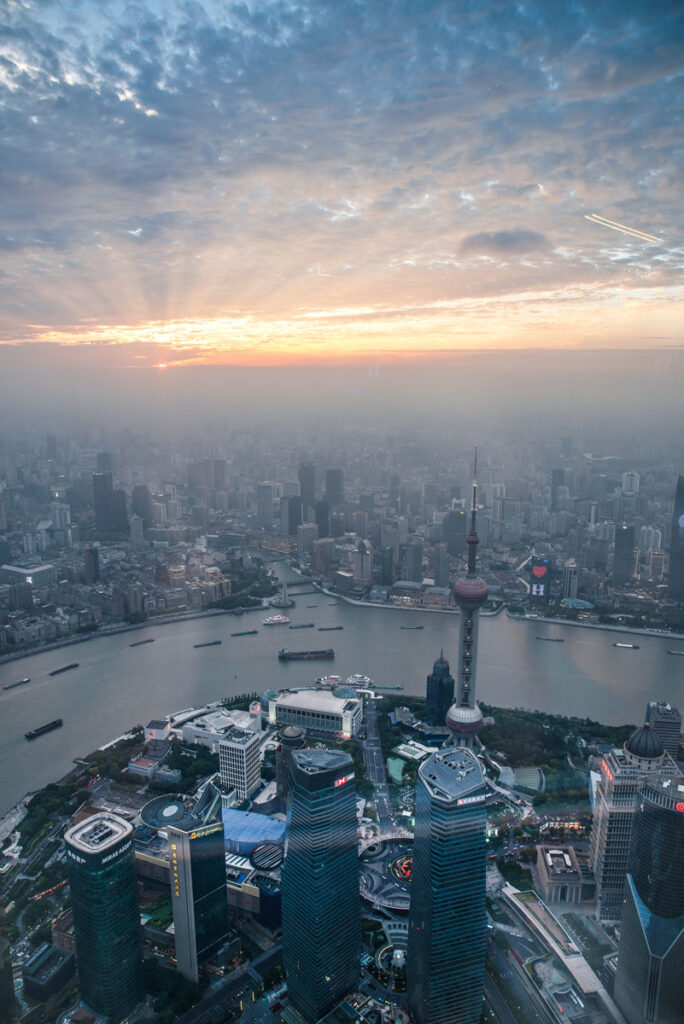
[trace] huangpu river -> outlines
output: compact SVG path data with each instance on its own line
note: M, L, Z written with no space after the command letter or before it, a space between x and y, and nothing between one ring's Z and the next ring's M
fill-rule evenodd
M426 677L442 648L447 659L456 658L459 615L353 606L320 593L295 594L296 606L287 613L295 623L345 627L332 632L261 625L268 612L256 610L237 617L227 615L156 625L34 655L0 667L0 815L28 793L62 777L73 765L73 761L138 723L234 694L310 684L317 675L364 673L380 684L401 684L406 694L424 694ZM649 699L665 699L684 709L684 659L667 655L667 648L684 649L684 640L510 619L505 613L481 619L477 696L490 704L523 707L591 718L607 724L641 723ZM335 661L279 662L276 654L282 646L295 650L334 647ZM23 733L60 717L64 726L29 743ZM49 671L75 661L80 667L50 678ZM27 675L31 683L5 692L1 687ZM255 636L230 637L232 631L255 628ZM613 647L615 641L638 643L638 650ZM192 644L221 639L221 645L195 649ZM563 637L564 644L538 641L538 636ZM129 645L153 636L155 642L133 648ZM407 625L424 627L418 631L399 628Z

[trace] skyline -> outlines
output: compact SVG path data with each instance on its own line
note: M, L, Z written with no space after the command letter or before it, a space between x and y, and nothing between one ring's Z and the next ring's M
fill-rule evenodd
M355 3L167 4L149 0L136 4L9 3L0 69L5 118L0 229L3 361L38 360L62 366L156 367L197 364L264 365L442 358L460 350L675 348L682 345L681 143L676 127L681 100L683 17L668 4L550 10L546 5L490 3L484 13L476 5L394 2L384 10Z

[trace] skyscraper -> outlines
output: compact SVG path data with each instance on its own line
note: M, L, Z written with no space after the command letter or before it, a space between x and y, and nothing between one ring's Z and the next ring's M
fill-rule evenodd
M442 650L439 657L435 662L432 671L427 677L426 684L426 714L427 722L432 725L443 725L448 711L453 701L454 693L454 680L450 673L449 662L444 658Z
M445 543L439 543L433 546L433 570L436 586L444 588L449 586L449 562L447 546Z
M126 1018L143 997L141 928L137 896L133 844L133 828L125 819L108 812L101 812L70 828L65 835L67 870L70 886L81 994L87 1006L116 1024Z
M283 728L280 735L279 745L276 749L275 761L276 773L276 790L281 810L287 811L287 798L290 764L293 751L306 747L306 735L304 730L296 726L289 725Z
M673 775L678 767L665 751L661 741L649 724L634 731L625 743L623 750L612 750L603 757L600 763L600 779L597 786L590 845L591 865L596 879L598 916L601 921L618 922L622 913L624 889L638 788L643 781L651 777Z
M633 525L623 524L615 526L613 581L617 585L628 583L634 576L634 559L635 531Z
M84 556L84 576L86 584L91 584L98 581L99 577L99 556L98 549L87 543L84 547L83 558Z
M447 546L449 556L454 556L462 553L466 549L467 517L464 511L456 510L451 510L444 517L442 524L442 537Z
M355 986L358 978L361 942L360 925L360 904L353 763L348 755L337 750L295 750L291 757L288 799L288 853L282 872L282 909L283 961L288 974L288 989L291 1003L310 1024L318 1020Z
M670 552L670 561L668 583L668 594L670 598L677 601L684 602L684 475L679 474L678 478L675 495Z
M563 467L552 468L551 481L551 496L550 509L552 512L557 510L558 506L558 489L565 484L565 471Z
M457 689L455 702L448 711L446 723L452 734L453 742L458 745L471 747L482 725L482 714L476 702L476 675L480 608L487 601L488 589L485 581L478 576L476 566L476 554L479 541L476 522L477 486L477 449L475 449L471 517L471 525L467 540L468 548L468 568L465 576L458 579L453 588L453 596L460 609L459 642L456 683Z
M410 1009L418 1024L477 1024L481 1016L487 933L485 897L486 852L485 841L485 781L480 763L470 749L446 748L431 756L420 766L416 789L415 830L407 960L407 990Z
M7 931L4 906L0 903L0 1024L8 1024L16 1012L16 1005L11 954L10 949L10 943Z
M616 1003L630 1024L684 1024L684 777L678 776L645 781L639 791L634 823L625 891L614 995Z
M344 478L343 469L327 469L325 475L325 497L331 506L344 501Z
M319 537L324 538L330 536L330 506L327 500L323 499L315 503L315 523L318 527Z
M219 756L221 784L225 790L234 789L238 802L251 798L259 787L261 780L260 757L260 734L256 731L234 728L219 741Z
M273 508L274 498L273 485L269 483L257 484L257 525L261 528L270 532L273 528L274 518L274 512Z
M652 701L647 704L646 720L660 739L666 752L677 761L682 729L682 717L678 709L666 702L658 701Z
M302 462L298 468L298 478L300 486L300 495L303 506L313 505L315 500L315 467L313 462Z
M152 524L152 505L150 492L146 485L134 485L131 497L132 512L141 518L145 529L149 529Z

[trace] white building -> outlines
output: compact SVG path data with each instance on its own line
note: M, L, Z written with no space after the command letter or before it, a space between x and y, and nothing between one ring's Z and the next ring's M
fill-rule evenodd
M261 781L260 764L260 735L252 730L244 730L235 728L219 741L219 762L222 787L224 791L234 790L239 802L250 798L259 787Z
M295 691L280 693L277 698L269 702L269 721L273 724L298 726L306 731L332 733L348 738L358 735L363 719L363 709L362 700L358 698L338 698L327 690L304 689Z
M185 722L182 727L181 739L185 743L194 743L208 747L212 753L219 753L219 742L234 728L245 730L258 731L261 726L260 715L252 715L247 711L219 709L205 713Z

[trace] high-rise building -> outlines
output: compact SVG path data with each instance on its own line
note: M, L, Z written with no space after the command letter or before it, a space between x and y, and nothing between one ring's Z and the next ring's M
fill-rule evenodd
M677 765L666 752L660 739L650 725L646 724L634 732L625 743L622 750L613 750L604 755L600 763L600 779L597 785L590 846L590 859L596 882L598 916L601 921L618 923L622 910L625 881L638 788L648 778L676 774Z
M16 1004L11 953L4 906L0 903L0 1024L9 1024L16 1012Z
M140 548L144 546L144 526L143 519L138 515L134 514L131 517L129 524L129 537L131 545L136 548Z
M615 1001L629 1024L684 1024L684 777L678 776L644 781L638 794L626 882L614 993Z
M229 935L229 917L226 884L224 828L221 818L221 798L217 789L209 783L193 805L180 796L159 796L142 807L141 819L149 828L166 833L171 877L171 898L175 939L175 952L178 971L189 980L197 983L200 967L224 945Z
M224 459L214 459L213 466L213 484L215 489L219 491L223 491L227 488L228 478L228 470L227 461Z
M679 474L675 493L670 552L670 559L668 583L668 594L670 598L676 601L684 602L684 475Z
M274 517L274 496L273 485L269 483L257 484L257 524L260 528L270 532L273 530Z
M234 790L239 802L250 799L259 787L261 780L260 755L260 735L257 731L234 728L219 741L219 753L220 775L222 787L225 791Z
M650 701L647 706L645 720L660 739L666 752L676 761L681 738L682 726L682 716L678 709L666 702L658 701Z
M280 530L281 536L296 536L297 528L302 522L302 500L297 496L283 497L280 500Z
M145 529L149 529L152 523L151 495L147 486L141 484L133 487L131 499L132 512L141 518Z
M298 477L300 488L300 495L303 506L314 505L315 497L315 467L313 462L302 462L298 468Z
M428 723L432 725L443 725L448 711L453 701L454 695L454 680L450 673L449 664L441 650L439 658L435 662L431 673L427 677L426 684L426 718Z
M406 546L405 563L405 579L415 582L421 582L423 578L422 564L423 560L423 545L419 542L412 542Z
M579 577L579 568L577 564L573 559L564 564L563 569L563 577L562 581L563 595L564 600L568 598L573 599L577 598Z
M354 582L366 586L370 584L372 580L372 567L373 559L371 546L367 541L359 540L354 556Z
M343 469L327 469L325 475L325 497L331 506L344 501L344 478Z
M309 1024L314 1024L357 985L361 947L360 908L354 774L352 758L340 751L314 749L294 751L291 756L288 799L288 853L282 871L282 910L283 962L288 975L288 992L291 1003Z
M84 575L85 583L91 585L99 580L99 556L98 549L86 543L83 554L84 560Z
M444 543L439 543L433 546L433 572L436 586L444 588L449 586L449 562L447 545Z
M133 827L125 819L108 812L101 812L68 829L65 835L67 873L69 878L77 953L78 972L82 998L91 1009L116 1024L126 1018L143 997L141 924L137 897L133 842Z
M622 481L622 493L626 496L634 496L638 493L640 484L640 476L638 472L634 471L628 471L623 474Z
M623 524L615 526L613 577L613 583L620 585L627 583L634 577L634 557L635 535L634 525Z
M313 545L320 535L317 524L300 524L297 528L297 553L300 561L311 557L313 553Z
M286 811L290 763L292 754L296 750L303 749L306 745L306 735L304 730L296 726L286 726L281 731L275 758L276 764L276 788L278 800L282 811Z
M565 482L565 472L564 468L559 467L552 469L551 480L551 497L550 508L551 512L557 511L558 505L558 491L560 487L564 486Z
M480 607L487 601L488 591L486 582L477 575L476 558L477 546L479 542L476 520L477 496L477 448L474 460L474 474L471 513L471 525L467 540L468 546L468 565L466 575L458 579L453 588L453 596L460 609L459 638L456 684L457 690L455 702L448 711L446 723L452 734L452 741L458 745L471 747L482 725L483 716L476 702L476 680Z
M323 499L315 503L315 523L318 528L319 533L319 537L324 538L330 536L330 506L327 500Z
M550 589L552 570L552 565L549 557L539 556L532 556L528 562L529 572L530 598L532 603L548 604L550 597Z
M409 1006L417 1024L477 1024L481 1016L487 934L486 904L485 783L480 763L470 749L448 747L426 759L419 769L416 789L415 828L407 959L407 989Z
M93 498L96 529L101 533L109 533L112 529L113 481L112 472L100 472L92 475Z
M464 511L458 510L451 510L444 517L442 524L442 537L447 546L449 556L455 556L464 552L466 548L467 524L467 517Z

